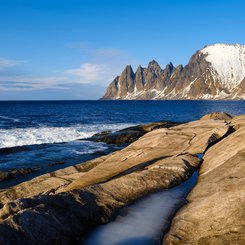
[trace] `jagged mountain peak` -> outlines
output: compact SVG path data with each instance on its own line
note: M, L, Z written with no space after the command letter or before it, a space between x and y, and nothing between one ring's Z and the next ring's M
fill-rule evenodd
M171 61L163 70L155 59L151 60L146 68L138 67L135 74L129 64L120 77L115 79L109 86L103 99L245 99L245 45L235 44L227 44L217 43L219 44L208 45L196 52L191 58L188 64L185 66L180 65L175 68Z
M137 68L136 72L137 74L137 71L140 71L144 69L140 64Z
M176 67L176 71L177 70L181 71L183 69L183 65L179 65Z
M156 60L153 59L153 60L149 62L147 69L152 73L153 73L155 77L157 77L162 73L162 69L161 67Z
M174 66L172 63L173 62L168 62L170 63L166 65L165 69L169 71L173 71L175 67Z
M131 65L126 65L126 66L123 72L128 72L133 73L133 70Z
M156 60L152 59L154 60L150 61L147 68L157 68L155 67L160 68L161 68L159 64Z

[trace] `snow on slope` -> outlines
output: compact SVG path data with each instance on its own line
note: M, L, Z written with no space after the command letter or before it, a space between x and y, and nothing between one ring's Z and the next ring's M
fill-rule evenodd
M212 66L216 71L221 79L222 84L226 86L227 88L232 89L240 83L244 79L245 75L245 45L241 45L237 44L235 45L221 44L217 44L208 46L201 50L201 54L208 55L204 58L213 65Z

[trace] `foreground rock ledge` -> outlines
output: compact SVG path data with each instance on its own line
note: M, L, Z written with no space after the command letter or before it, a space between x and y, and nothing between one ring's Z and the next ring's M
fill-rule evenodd
M217 120L207 118L169 128L158 129L148 133L124 149L91 161L38 177L26 182L0 192L0 198L2 207L0 211L0 244L69 244L80 239L93 227L100 223L108 222L115 210L128 204L142 196L158 190L175 186L188 179L191 174L199 167L200 161L196 154L208 152L226 139L228 135L237 133L243 125L242 119L230 118L219 116ZM166 242L173 242L166 237Z
M198 182L188 197L189 204L178 212L174 219L170 230L164 239L163 244L245 244L245 116L235 117L230 123L238 130L213 146L205 153L203 162L200 169L200 174Z

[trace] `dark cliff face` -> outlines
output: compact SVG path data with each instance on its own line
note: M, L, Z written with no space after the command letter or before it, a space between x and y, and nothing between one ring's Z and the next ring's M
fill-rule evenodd
M127 93L131 93L134 91L135 85L135 75L130 65L128 65L124 70L120 76L117 76L109 86L107 89L106 93L103 98L107 99L116 99L125 98L127 95Z
M140 91L144 89L145 83L145 77L144 75L145 71L144 71L145 69L140 66L139 66L136 71L135 76L135 82L136 90Z
M210 62L205 59L207 56L200 51L197 51L191 58L188 64L184 67L181 65L175 68L172 63L169 63L163 70L155 60L149 62L147 68L138 67L135 74L130 66L127 66L120 76L115 78L108 88L102 99L226 99L234 99L245 98L245 79L235 88L231 90L231 89L223 84L221 78Z

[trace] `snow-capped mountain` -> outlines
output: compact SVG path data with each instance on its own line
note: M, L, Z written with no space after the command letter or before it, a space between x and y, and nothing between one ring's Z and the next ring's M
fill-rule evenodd
M102 99L189 99L245 99L245 45L240 45L217 44L206 46L202 49L196 52L191 58L188 64L184 67L181 65L174 67L172 63L168 64L163 70L155 60L151 61L147 68L138 67L135 74L130 65L126 67L120 76L116 77L108 87L106 92Z

